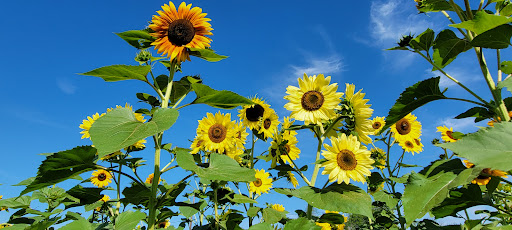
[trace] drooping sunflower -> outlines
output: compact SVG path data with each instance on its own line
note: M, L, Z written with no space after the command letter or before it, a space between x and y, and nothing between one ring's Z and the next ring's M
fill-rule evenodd
M339 108L339 104L343 95L341 92L336 92L337 88L338 88L337 83L330 84L331 77L329 76L325 78L323 74L309 76L309 78L305 72L303 79L298 78L299 88L292 86L288 86L286 91L287 95L283 98L290 101L283 106L292 113L290 117L300 121L304 121L305 125L314 124L321 124L322 122L336 117L335 109Z
M362 89L355 93L355 85L346 83L346 87L345 96L345 100L352 109L354 113L355 130L358 135L359 141L365 144L368 144L372 142L372 139L367 135L373 135L375 132L372 126L372 122L369 118L373 115L373 109L371 109L369 104L365 104L370 100L368 99L364 99L365 93L361 93Z
M205 17L207 13L202 13L202 9L198 7L191 8L192 4L181 3L176 11L175 5L169 1L169 5L165 4L161 7L163 11L157 11L158 15L153 15L152 22L149 26L149 28L156 32L150 34L157 39L151 43L158 50L157 52L167 56L172 60L177 60L178 62L182 62L186 60L190 60L188 48L195 48L204 49L210 47L211 39L205 35L212 35L211 31L213 30L210 24L207 22L212 20Z
M250 186L249 191L253 193L258 193L256 194L261 195L261 193L268 193L268 192L272 186L272 178L268 178L270 177L270 173L264 171L266 170L262 169L260 170L255 170L256 172L255 176L256 180L252 182L250 182Z
M206 151L215 151L221 153L232 148L235 144L234 136L236 131L232 128L235 124L231 119L231 114L228 113L224 115L219 112L214 115L211 113L207 113L207 117L206 117L199 121L199 124L197 130L197 135L200 135L202 140L204 140L204 144Z
M265 138L273 138L275 133L277 132L277 128L280 122L279 122L277 113L272 109L266 109L260 121L259 129L258 133L263 134Z
M503 171L499 170L492 170L489 168L485 168L480 172L479 176L472 180L473 185L474 184L481 185L487 185L490 181L492 178L492 176L506 177L507 175L507 173ZM464 163L467 168L471 168L475 167L475 165L467 160L463 160Z
M391 131L393 134L393 136L397 142L403 142L407 140L411 140L418 139L421 135L421 130L422 126L420 122L416 120L416 116L412 115L413 114L409 114L391 126Z
M386 162L387 156L385 151L379 148L375 147L370 150L371 154L371 158L375 161L374 165L378 168L380 169L384 169L386 166Z
M273 209L277 211L284 212L285 210L284 206L280 204L274 204L270 207Z
M107 171L102 169L98 169L100 170L97 170L92 173L92 177L90 179L93 184L98 187L104 187L111 183L112 177L112 175Z
M242 109L237 112L239 112L238 116L242 122L244 126L248 127L252 130L259 130L260 120L263 116L266 110L270 109L270 105L260 98L255 97L250 100L255 104L251 105L245 105Z
M499 122L501 122L501 117L498 117L496 121L496 119L492 119L489 121L488 121L487 125L488 123L488 126L494 127L494 123ZM509 111L508 114L509 117L512 118L512 111Z
M105 203L110 200L110 197L107 195L103 195L103 197L98 201L103 201ZM98 206L95 210L99 212L100 210L101 212L101 205L99 208Z
M349 185L350 179L365 183L365 176L369 176L371 173L370 171L373 167L374 160L370 158L371 153L357 140L357 137L350 135L347 137L344 133L339 137L334 137L330 138L332 146L325 144L324 145L325 150L322 151L322 155L328 160L320 165L324 168L322 175L329 174L329 181L332 182L337 181L338 185L344 182Z
M148 142L144 139L138 141L132 145L125 148L126 152L127 151L142 150L143 149L146 147L145 144L146 143Z
M300 150L297 146L298 141L295 136L283 134L281 135L276 134L276 136L271 143L269 150L269 157L271 157L272 161L271 167L275 167L280 158L284 163L292 165L292 161L290 160L295 160L299 158Z
M86 138L90 138L90 136L89 131L92 125L96 120L104 115L105 115L105 113L101 114L97 113L90 116L88 116L87 119L83 120L82 124L79 125L79 128L84 129L79 133L82 134L83 134L81 138L82 139Z
M399 142L399 145L407 152L411 152L414 156L414 153L419 153L423 151L423 144L422 144L420 139L412 139L410 140L408 139L402 142Z
M374 133L372 134L376 135L380 132L385 125L385 118L383 117L375 117L372 121L372 127L374 131Z
M169 219L165 219L167 220L158 223L157 228L159 229L163 229L161 228L165 229L169 227L170 226L170 222Z
M437 128L436 126L437 132L440 132L442 136L442 139L446 142L454 142L458 140L452 136L453 132L453 128L452 127L448 128L445 126L438 126Z
M295 189L298 185L298 181L295 176L291 171L288 171L286 175L286 180L294 186Z
M146 184L152 184L153 182L154 177L154 173L151 173L151 175L150 173L145 181ZM159 185L162 180L160 177L158 183L159 183Z

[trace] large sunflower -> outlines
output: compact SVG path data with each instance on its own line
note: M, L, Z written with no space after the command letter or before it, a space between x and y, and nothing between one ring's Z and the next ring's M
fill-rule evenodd
M385 118L383 117L376 117L374 118L373 118L371 122L372 122L372 127L374 131L374 133L372 134L376 135L380 132L385 125Z
M172 60L177 60L178 62L182 62L186 60L190 60L188 50L187 48L197 48L204 49L210 46L211 39L204 35L212 35L211 30L213 30L208 22L210 19L205 17L207 13L202 13L202 9L198 7L191 8L192 4L186 5L186 3L182 2L177 10L175 6L171 1L168 6L167 3L162 7L163 11L157 11L158 15L153 15L152 22L149 26L149 28L156 32L150 34L157 39L150 45L154 45L158 53L162 53Z
M263 100L256 97L255 97L250 100L255 104L243 106L243 108L237 112L239 112L238 116L243 124L243 125L248 127L252 130L259 130L260 120L263 116L265 112L265 111L270 109L270 105L268 104Z
M344 183L349 184L350 179L364 183L367 180L363 177L371 174L370 170L374 167L371 165L375 162L370 157L371 153L367 150L365 146L361 145L355 136L350 135L347 137L344 133L339 137L330 138L332 146L325 144L324 145L325 150L322 151L322 155L328 160L320 165L324 168L322 175L329 174L329 181L332 182L337 181L338 184Z
M437 132L440 132L442 136L442 139L446 142L454 142L458 140L452 136L453 132L453 128L452 127L448 128L445 126L439 126L435 128L437 128Z
M259 130L258 134L263 134L265 138L273 138L275 133L277 132L277 128L280 122L279 122L277 113L272 109L266 109L260 121Z
M211 113L207 113L207 117L206 117L199 121L199 124L197 130L197 135L201 135L201 139L204 140L204 144L206 151L217 151L218 153L222 153L227 150L231 149L235 144L234 136L235 134L235 129L232 127L236 124L231 120L231 117L229 113L225 115L219 112L214 115Z
M269 178L270 174L263 169L259 170L255 170L256 172L255 176L256 180L252 182L250 182L250 186L249 191L261 195L261 193L268 193L268 192L272 186L272 178Z
M299 88L292 86L288 86L286 91L287 95L283 98L289 100L289 102L283 106L288 110L292 111L290 116L297 120L304 121L305 125L314 124L321 124L322 122L336 117L335 109L339 107L343 93L335 91L338 89L337 83L329 84L332 77L328 76L326 79L323 74L316 75L308 77L305 72L303 79L298 78Z
M112 176L108 171L101 169L99 170L97 170L92 173L92 177L90 179L93 184L98 187L104 187L111 183L112 177Z
M345 99L352 108L354 113L355 131L357 132L359 140L360 141L365 144L368 144L372 142L372 140L368 135L374 134L375 132L372 126L372 121L368 119L372 116L373 111L370 107L371 105L366 104L370 99L364 99L365 93L361 93L362 89L355 93L355 85L346 83Z
M422 126L420 122L416 120L416 116L412 115L413 114L409 114L391 126L391 130L393 134L393 136L397 142L403 142L407 140L411 140L418 139L421 135L421 130Z
M96 120L104 115L105 115L105 113L101 114L97 113L90 116L88 116L87 119L83 120L82 124L79 125L79 128L84 129L79 133L82 134L83 134L81 138L82 139L86 138L90 138L90 136L89 131L92 125Z

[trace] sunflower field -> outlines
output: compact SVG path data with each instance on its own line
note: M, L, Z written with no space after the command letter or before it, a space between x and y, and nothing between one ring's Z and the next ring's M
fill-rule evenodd
M387 116L376 116L370 100L357 82L338 82L326 73L307 72L283 89L286 114L277 114L277 108L259 95L246 97L244 92L210 87L212 79L195 73L199 71L185 68L186 62L221 62L228 57L213 48L215 19L207 14L208 10L185 2L167 2L152 16L146 27L116 33L120 45L137 52L132 64L95 63L100 67L78 74L88 81L96 77L108 82L134 80L138 87L123 89L137 96L122 105L115 105L93 114L85 114L79 128L85 145L45 154L36 174L18 183L23 189L17 197L0 197L0 209L9 215L0 228L11 229L113 229L118 230L149 229L305 230L310 229L512 229L512 122L512 60L505 55L512 39L512 2L508 0L413 0L420 15L442 15L445 25L419 33L397 37L396 47L391 47L385 52L400 52L413 55L441 75L423 80L405 88L388 109ZM438 126L435 140L422 139L422 123L414 111L426 105L441 107L449 101L472 105L469 109L458 112L455 119L473 119L477 131L465 133L448 126ZM468 52L478 65L466 67L479 69L478 81L490 91L473 91L445 68L461 54ZM423 155L428 147L442 152L431 157L431 163L408 162L409 156ZM450 81L453 87L465 92L467 97L451 97L440 85L441 77ZM180 114L192 107L200 108L202 119L194 120ZM196 136L186 136L172 126L185 121ZM172 142L166 137L182 137L188 142ZM447 223L440 220L449 217L457 219L457 223ZM301 148L301 142L312 146L313 150Z

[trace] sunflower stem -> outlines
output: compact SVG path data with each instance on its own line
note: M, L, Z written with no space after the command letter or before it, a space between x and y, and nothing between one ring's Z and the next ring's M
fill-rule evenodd
M388 170L389 178L393 177L393 173L390 167L390 150L392 145L391 140L391 133L389 133L388 140L386 143L387 147L386 167ZM400 207L399 203L397 203L396 208L397 210L398 220L400 224L400 229L406 230L404 229L406 229L404 220L403 219L400 209ZM391 189L394 195L396 192L395 187L396 183L394 181L390 180L389 179L389 183L388 180L386 182Z
M116 203L116 215L119 215L120 209L120 204L121 206L120 199L120 186L121 174L122 173L118 173L117 186L117 192L116 190L117 195L117 199L118 201ZM122 170L122 164L119 164L119 171L121 172ZM120 159L120 156L117 156L118 159Z
M318 141L317 152L315 162L317 162L320 158L321 151L323 142L325 139L325 131L322 124L318 125L317 126L317 130L315 133L317 137ZM311 180L309 186L314 187L318 173L320 168L320 164L315 164L315 166ZM312 214L313 208L314 207L309 204L308 203L307 212L307 218L310 219L312 218Z
M218 230L219 230L219 223L218 206L218 199L217 188L218 190L217 186L215 186L214 191L214 203L215 219L215 228Z

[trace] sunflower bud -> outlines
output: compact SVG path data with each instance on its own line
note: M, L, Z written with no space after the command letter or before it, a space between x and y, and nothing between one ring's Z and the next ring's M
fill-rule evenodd
M150 52L145 49L143 50L142 50L138 53L137 54L135 58L135 61L139 62L141 64L145 63L151 60L152 54L151 56L151 52Z
M413 38L414 37L410 34L408 35L404 35L397 44L401 47L405 47L410 46L410 42Z

